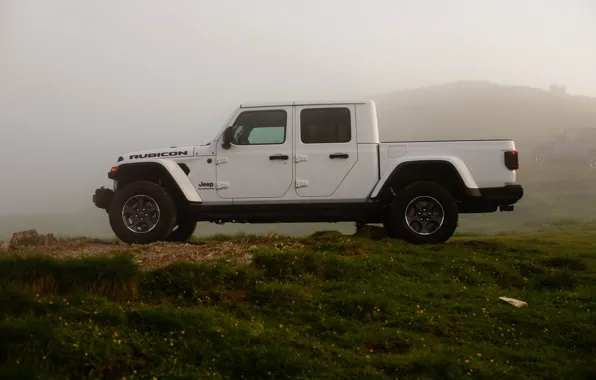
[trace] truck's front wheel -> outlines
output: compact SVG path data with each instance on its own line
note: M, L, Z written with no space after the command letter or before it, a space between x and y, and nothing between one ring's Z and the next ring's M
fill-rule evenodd
M171 233L176 221L176 207L171 197L164 188L154 183L145 181L137 181L127 185L115 193L109 208L109 220L113 231L119 239L128 244L147 244L159 241L164 241Z
M430 244L443 243L451 238L458 224L458 209L454 198L446 188L434 182L423 181L410 184L398 192L391 206L391 211L390 215L391 221L388 226L392 230L392 236L399 236L410 243L419 244Z
M191 238L195 231L198 222L187 219L177 220L177 224L175 228L171 233L166 240L172 242L182 242L186 241Z

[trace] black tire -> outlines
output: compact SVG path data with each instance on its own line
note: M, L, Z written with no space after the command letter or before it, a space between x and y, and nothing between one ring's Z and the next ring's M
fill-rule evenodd
M386 236L390 238L397 239L401 238L401 237L397 228L393 228L391 213L392 212L387 212L383 219L383 228L384 226Z
M109 208L109 219L111 227L113 231L119 239L128 244L148 244L159 241L164 241L171 233L176 221L176 209L175 204L170 195L164 188L154 183L145 181L137 181L126 185L115 193ZM152 219L153 227L149 228L143 232L136 232L129 228L124 220L123 211L128 202L133 202L134 198L139 198L149 201L148 208L155 209L150 203L155 202L157 209L157 218L154 211L147 220ZM143 210L139 209L139 217L147 217L147 214L140 215Z
M387 226L390 231L390 236L398 236L408 242L415 244L435 244L444 243L452 237L457 227L458 221L458 208L455 200L449 191L444 187L438 183L427 181L419 181L411 184L398 191L396 196L391 205L390 217L390 221ZM424 222L439 227L428 231L415 231L414 226L423 222L411 221L409 224L406 215L406 211L410 209L411 202L426 201L435 202L441 207L437 210L442 211L442 223L436 222Z
M197 223L198 222L186 219L181 220L183 221L177 221L175 228L167 238L166 240L172 242L183 242L189 240L192 236L196 229Z

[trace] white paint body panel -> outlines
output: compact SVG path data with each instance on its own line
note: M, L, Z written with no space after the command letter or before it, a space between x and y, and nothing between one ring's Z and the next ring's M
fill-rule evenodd
M397 166L406 162L439 160L451 163L458 171L467 187L472 189L496 187L502 187L507 184L516 182L516 172L506 168L504 164L504 151L515 150L515 145L513 141L505 140L480 140L476 141L457 141L423 142L383 143L379 144L381 178L372 195L376 195L386 180Z
M284 196L292 186L293 182L293 107L287 106L274 108L286 111L287 115L286 123L286 138L284 144L250 145L232 145L230 149L224 149L220 140L216 146L217 158L220 163L216 165L216 181L219 186L228 186L215 189L220 199L240 199L261 198L278 199ZM288 160L271 160L270 157L276 155L288 155ZM257 107L250 110L270 109L268 108ZM239 109L238 114L243 111Z
M313 106L297 106L295 114L295 154L298 159L294 159L296 181L298 185L302 184L306 185L295 188L297 195L301 197L322 197L329 198L335 193L342 183L358 161L358 148L355 115L355 107L350 105L344 106L350 110L351 118L351 140L344 143L327 143L307 144L303 143L300 134L300 112L305 109L330 107L326 105L315 105ZM348 158L329 158L333 154L347 154Z

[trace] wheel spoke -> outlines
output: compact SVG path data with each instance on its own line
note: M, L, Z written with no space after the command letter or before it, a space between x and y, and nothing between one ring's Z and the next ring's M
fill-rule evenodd
M427 221L420 221L421 228L420 229L420 233L425 234L429 233L428 225Z
M443 219L443 216L441 215L431 215L427 218L431 221L438 223Z
M131 228L136 232L140 231L139 230L139 225L144 222L140 220L133 219L133 221L130 225Z
M134 209L127 203L126 203L123 208L122 214L123 213L125 215L134 215Z
M427 207L427 212L430 213L432 213L438 205L437 203L430 203L428 209Z
M421 220L421 218L417 215L412 215L414 216L410 216L407 218L411 221L409 222L420 222Z

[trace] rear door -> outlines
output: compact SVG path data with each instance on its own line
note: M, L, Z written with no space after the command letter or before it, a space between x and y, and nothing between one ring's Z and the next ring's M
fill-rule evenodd
M354 105L314 105L312 106L296 106L295 151L295 185L298 196L305 197L331 197L358 160L358 151L356 131L355 110Z

